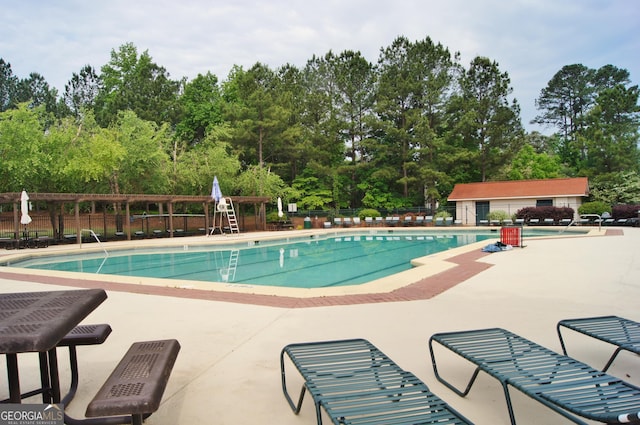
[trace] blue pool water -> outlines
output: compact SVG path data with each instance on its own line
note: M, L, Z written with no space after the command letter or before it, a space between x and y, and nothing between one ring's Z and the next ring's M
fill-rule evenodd
M361 284L412 268L410 260L490 238L494 239L499 235L488 232L476 232L407 234L395 233L338 235L286 240L275 242L254 242L231 246L198 245L141 250L112 251L105 257L104 253L43 257L4 264L14 267L129 276L273 286L314 288Z

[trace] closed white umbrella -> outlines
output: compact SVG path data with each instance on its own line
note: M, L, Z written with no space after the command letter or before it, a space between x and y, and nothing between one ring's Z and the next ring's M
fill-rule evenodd
M214 177L211 196L216 202L220 202L221 198L223 197L219 184L217 177L218 176L214 176Z
M24 190L23 189L21 196L21 213L22 213L20 222L25 226L32 222L32 220L28 212L28 205L29 197L26 191Z
M282 201L280 197L277 198L278 213L278 217L283 217Z

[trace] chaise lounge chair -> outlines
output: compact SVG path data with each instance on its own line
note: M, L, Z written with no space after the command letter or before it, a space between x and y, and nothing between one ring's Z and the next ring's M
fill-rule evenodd
M285 397L295 414L299 414L306 391L313 397L318 425L322 424L322 409L329 416L333 424L339 425L356 424L399 424L470 424L470 422L431 392L425 384L410 372L405 371L367 340L361 339L344 340L291 344L284 347L280 356L282 386ZM296 405L289 395L286 384L285 363L293 363L304 380L301 392ZM285 355L289 358L290 362L285 360Z
M503 329L488 329L434 334L429 341L429 347L433 368L437 379L460 396L467 396L479 372L483 371L500 381L503 388L511 423L516 423L508 387L513 387L568 419L578 424L586 425L586 422L578 417L609 424L640 424L640 388L597 370L570 357L562 355ZM447 348L477 366L464 390L459 389L441 377L437 368L433 346L434 342Z
M603 316L601 317L595 317L575 319L569 319L560 321L557 326L557 331L564 354L567 355L566 345L561 332L561 328L566 328L616 346L616 349L602 370L606 372L621 351L628 351L640 355L640 323L615 316Z

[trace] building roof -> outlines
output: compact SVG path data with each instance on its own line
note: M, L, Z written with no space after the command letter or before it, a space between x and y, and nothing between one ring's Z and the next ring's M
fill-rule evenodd
M588 179L585 177L575 178L532 180L502 181L459 184L455 186L448 198L449 201L478 200L528 198L578 197L585 197L589 195Z

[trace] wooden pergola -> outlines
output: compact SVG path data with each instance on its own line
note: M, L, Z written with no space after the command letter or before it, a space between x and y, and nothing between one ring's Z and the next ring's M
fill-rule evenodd
M100 202L124 205L124 215L123 230L129 240L131 239L131 214L130 205L135 204L167 204L168 228L170 237L174 237L174 207L175 203L201 204L205 213L205 228L207 229L211 226L209 212L210 207L215 201L209 196L173 195L120 194L45 193L29 192L29 201L36 202L42 202L62 205L70 203L74 204L76 227L76 236L79 244L81 240L80 204L88 202L94 204ZM265 208L272 198L261 196L224 196L229 199L235 204L240 206L250 204L255 206L257 225L258 230L266 230L266 215ZM0 204L13 203L14 226L17 234L20 229L20 219L19 214L21 198L21 192L10 192L8 193L0 193Z

